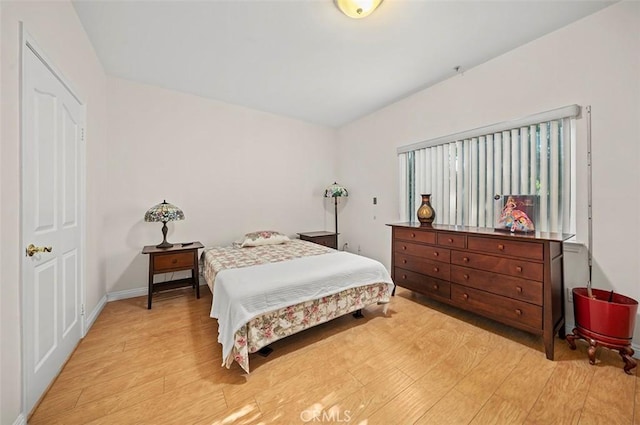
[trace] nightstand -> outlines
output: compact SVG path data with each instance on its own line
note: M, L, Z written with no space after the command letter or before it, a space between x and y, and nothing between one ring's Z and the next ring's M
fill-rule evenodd
M298 233L300 239L318 244L332 248L337 250L337 234L333 232L321 231L314 231L310 232Z
M159 290L173 289L190 285L195 289L197 298L200 298L199 279L198 249L205 247L199 242L191 242L189 243L175 243L173 247L164 249L153 246L145 246L142 251L142 254L149 254L148 299L148 309L151 309L152 301L152 294L154 289ZM184 270L191 270L191 277L164 282L154 283L153 280L155 274L168 273Z

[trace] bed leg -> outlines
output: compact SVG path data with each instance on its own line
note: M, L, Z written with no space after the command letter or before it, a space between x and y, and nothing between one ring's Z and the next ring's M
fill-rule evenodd
M365 318L364 317L364 316L361 309L358 309L352 314L354 318L359 319Z
M263 347L259 350L257 352L260 356L265 357L266 357L273 352L273 349L267 346Z

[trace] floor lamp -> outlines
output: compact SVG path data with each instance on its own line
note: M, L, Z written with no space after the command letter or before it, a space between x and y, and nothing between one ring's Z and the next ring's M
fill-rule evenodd
M348 197L348 192L346 188L334 182L333 184L328 187L325 191L325 197L334 199L335 226L336 247L337 247L338 229L338 221L337 206L337 202L339 197Z

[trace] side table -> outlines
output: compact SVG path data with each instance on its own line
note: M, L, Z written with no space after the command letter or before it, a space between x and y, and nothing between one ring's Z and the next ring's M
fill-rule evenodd
M155 246L145 246L142 251L142 254L149 254L148 299L148 309L151 309L152 303L152 294L154 289L161 290L173 289L190 285L195 289L197 298L200 298L199 281L199 273L198 250L205 247L199 242L190 242L186 243L177 243L169 248L158 248ZM155 274L167 273L179 271L191 270L191 277L164 282L154 283L153 280Z

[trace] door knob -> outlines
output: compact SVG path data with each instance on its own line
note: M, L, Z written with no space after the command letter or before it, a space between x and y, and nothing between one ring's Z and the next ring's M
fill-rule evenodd
M33 244L29 244L27 248L26 249L26 255L30 257L31 257L37 253L42 252L52 252L52 248L51 246L47 247L46 246L40 247L38 247Z

